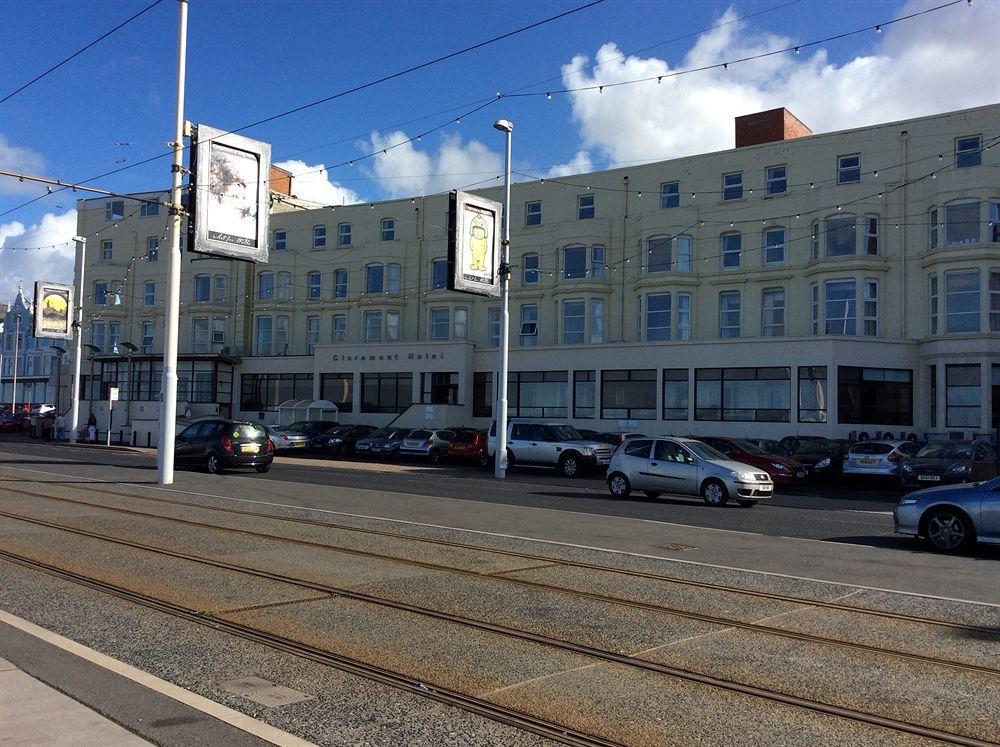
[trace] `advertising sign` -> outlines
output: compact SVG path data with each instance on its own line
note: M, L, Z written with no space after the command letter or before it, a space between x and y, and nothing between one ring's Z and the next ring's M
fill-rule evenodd
M71 339L73 335L72 319L73 307L73 288L69 285L36 281L35 288L34 336L39 338L62 339Z
M109 402L119 401L119 387L109 387Z
M253 140L204 125L198 125L192 148L191 179L189 194L191 218L189 233L191 251L256 262L266 262L268 258L268 225L269 211L267 182L270 171L270 144Z
M448 289L463 292L493 297L500 296L499 265L501 252L500 237L502 207L500 203L468 193L453 191L450 196L449 213L449 266Z

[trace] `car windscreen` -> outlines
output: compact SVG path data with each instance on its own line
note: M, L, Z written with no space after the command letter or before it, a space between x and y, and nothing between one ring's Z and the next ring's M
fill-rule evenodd
M253 439L254 440L263 439L267 437L265 429L257 424L247 423L233 423L230 434L233 438L241 440Z
M552 425L547 427L558 441L584 440L580 434L574 427L567 425Z
M971 444L952 443L933 443L924 447L917 453L916 458L949 459L972 459L972 448Z
M797 453L826 454L836 454L843 448L839 442L830 440L811 440L806 442L798 449Z
M708 460L716 460L729 461L728 457L710 446L701 442L695 441L685 441L682 445L699 457Z
M415 430L410 433L406 438L413 439L429 439L433 435L431 431L423 430Z
M378 429L367 436L367 438L372 439L378 439L385 438L389 437L390 433L389 429Z
M863 442L854 445L851 449L851 454L868 455L883 455L891 453L894 448L892 444L884 443Z
M756 455L762 455L766 456L766 453L756 445L748 441L739 440L735 442L741 448L748 453Z
M452 441L459 443L472 443L476 440L477 431L458 431Z

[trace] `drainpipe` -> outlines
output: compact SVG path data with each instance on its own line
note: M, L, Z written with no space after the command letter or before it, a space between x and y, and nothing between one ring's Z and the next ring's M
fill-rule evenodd
M625 320L625 270L626 266L625 261L627 249L627 228L628 212L629 190L629 178L626 174L623 178L623 207L622 226L621 230L622 234L622 252L621 261L619 267L622 271L620 274L620 300L619 323L620 330L619 339L622 343L626 342L624 330Z
M908 131L904 130L900 132L901 150L901 162L903 166L903 177L902 202L899 215L900 229L901 262L902 302L902 339L909 339L908 299L909 293L909 286L907 282L907 263L908 255L907 236L908 196L909 169L908 164ZM883 299L879 299L880 305Z

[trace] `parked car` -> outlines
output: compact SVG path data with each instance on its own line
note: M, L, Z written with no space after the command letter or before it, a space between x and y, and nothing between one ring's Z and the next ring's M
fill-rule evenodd
M897 533L925 538L934 549L944 552L958 552L976 541L1000 545L1000 477L989 481L929 488L910 493L901 500L894 511L894 526Z
M928 443L913 456L904 462L900 470L901 484L908 486L921 486L986 480L996 475L995 451L990 444L980 441L945 441Z
M791 452L779 440L760 438L748 438L746 440L756 446L764 452L770 455L791 458Z
M801 463L789 458L768 454L747 440L718 437L704 437L699 439L732 460L747 464L766 471L776 485L788 485L805 481L806 475L805 469Z
M249 421L235 420L208 419L193 423L175 437L175 463L179 466L202 466L211 474L217 474L229 468L252 468L261 473L267 472L270 468L274 457L274 449L266 428L261 424Z
M815 436L787 436L780 439L780 443L788 452L791 457L810 441L821 441L826 440L825 437Z
M307 449L310 445L311 438L337 424L328 421L298 421L284 426L274 426L268 429L271 435L271 440L276 450L292 450Z
M383 453L383 448L388 441L394 441L398 445L402 440L413 429L392 427L378 429L374 431L367 436L358 440L355 445L355 453L359 455L381 456Z
M408 456L428 459L433 464L438 464L447 453L449 445L455 435L454 431L446 429L418 429L410 432L402 441L398 449L398 457Z
M708 506L722 506L734 498L740 506L749 507L759 501L772 497L774 488L772 480L766 472L728 458L708 445L696 440L672 437L630 438L614 455L608 471L607 485L614 498L627 498L633 489L641 491L653 499L664 493L701 496Z
M591 440L595 440L599 433L595 430L589 429L577 429L577 431L583 438Z
M914 457L920 450L921 445L915 442L894 440L890 441L860 441L852 444L843 463L842 472L844 476L865 476L885 478L898 478L901 466L906 459Z
M368 436L376 430L375 426L365 425L341 425L311 439L314 446L330 456L339 455L354 455L357 441Z
M490 463L487 435L485 431L469 429L456 431L455 436L448 446L448 457L460 461L471 461L482 467L487 467Z
M521 465L554 468L567 477L575 476L585 470L598 470L610 465L613 449L610 445L597 441L584 439L574 427L564 423L542 420L514 419L508 421L507 442L507 466ZM489 439L489 456L495 458L496 444L496 420L491 427Z
M24 412L18 412L5 416L0 423L0 432L17 432L27 430L30 426L30 419Z
M805 466L807 479L834 481L840 479L842 466L850 443L842 439L830 439L821 438L806 440L801 447L793 453L793 459Z
M626 440L631 437L645 437L645 435L637 432L602 432L593 437L593 440L609 444L616 448L622 444Z

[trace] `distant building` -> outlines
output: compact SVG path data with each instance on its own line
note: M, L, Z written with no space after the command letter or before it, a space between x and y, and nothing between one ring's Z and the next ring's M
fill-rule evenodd
M59 382L59 353L50 346L60 341L36 338L33 334L33 312L32 305L20 286L14 301L0 305L0 311L3 315L0 329L0 404L9 407L13 402L18 409L46 404L58 404L64 411L69 404L64 390L61 402L57 403L57 388L60 383L65 387L68 382ZM15 349L16 353L16 392L15 387Z
M1000 410L1000 146L1000 106L996 105L817 135L783 108L737 118L735 149L601 172L519 183L512 190L509 414L567 420L585 428L683 434L775 437L795 433L835 437L888 431L940 438L988 435ZM341 207L318 207L272 192L270 262L257 266L185 253L182 271L178 399L198 414L215 411L274 423L285 400L328 399L338 404L345 422L488 426L493 415L500 318L497 301L446 291L447 194ZM167 264L159 246L168 216L133 200L79 201L78 231L92 237L86 246L85 340L100 349L101 388L131 378L134 419L140 411L154 434L159 402ZM140 348L130 361L114 347L124 339ZM501 200L498 186L480 193Z

